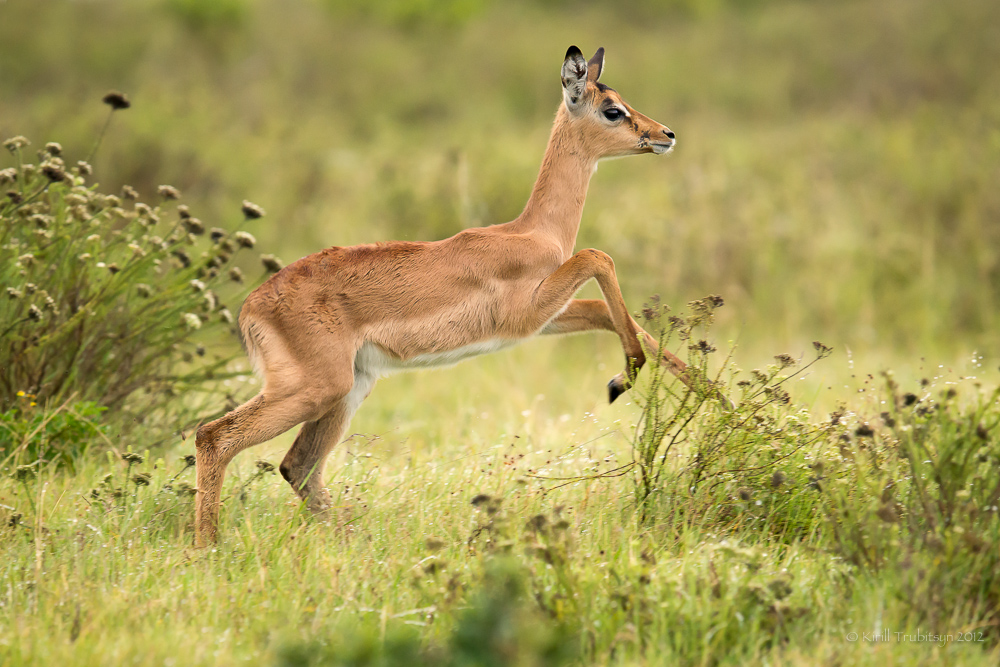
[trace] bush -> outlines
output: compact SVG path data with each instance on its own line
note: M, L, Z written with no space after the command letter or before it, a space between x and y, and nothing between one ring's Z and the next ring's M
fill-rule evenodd
M249 233L207 228L182 205L175 205L180 193L169 185L159 187L160 205L152 206L139 202L137 193L127 185L119 196L102 194L86 182L92 168L83 160L70 167L63 161L61 146L51 143L39 152L39 165L23 162L28 140L17 136L3 143L14 158L15 166L0 170L0 185L7 195L0 199L0 282L7 286L0 296L0 327L5 345L0 350L0 408L8 425L21 418L25 429L33 418L25 413L18 395L33 394L38 405L86 404L88 415L103 408L121 433L138 424L173 434L194 418L197 406L192 394L219 391L235 349L228 334L235 318L220 296L235 297L244 278L232 261L236 253L255 244ZM110 93L104 100L115 110L129 106L123 95ZM61 445L51 438L30 450L42 456ZM260 217L262 210L245 202L245 217Z

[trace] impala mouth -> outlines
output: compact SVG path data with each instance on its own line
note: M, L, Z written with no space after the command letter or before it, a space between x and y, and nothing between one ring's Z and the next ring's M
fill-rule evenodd
M671 142L667 143L650 143L649 145L653 153L659 155L665 154L671 152L676 142Z

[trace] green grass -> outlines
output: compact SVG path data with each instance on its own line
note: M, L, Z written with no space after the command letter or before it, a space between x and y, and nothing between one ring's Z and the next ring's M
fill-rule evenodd
M111 87L127 92L134 107L118 113L94 162L102 193L133 185L146 202L169 182L206 226L230 227L239 201L251 198L269 213L245 227L286 261L332 244L445 237L466 226L510 220L521 210L537 170L558 97L558 65L568 44L608 48L606 80L637 108L678 132L673 156L606 162L594 177L578 242L614 256L624 294L635 311L655 292L676 311L704 294L722 294L708 366L739 399L739 381L784 353L808 358L816 338L834 347L834 355L786 383L793 404L767 406L744 424L706 404L683 430L651 502L637 513L636 477L607 475L633 460L636 432L650 434L638 391L606 406L604 383L621 368L621 353L612 335L541 340L445 371L403 375L381 381L327 465L328 484L345 509L330 526L304 515L286 484L254 462L280 463L294 432L236 458L227 484L221 542L214 550L193 550L189 433L154 451L140 429L124 437L115 411L86 418L102 429L70 473L51 462L0 470L0 665L421 664L994 665L998 662L997 544L997 359L1000 179L998 4L987 0L860 2L513 2L381 3L364 12L330 0L296 3L262 0L47 3L0 2L0 135L61 142L68 165L88 156L107 113L98 99ZM983 632L983 642L931 641L919 636ZM250 396L255 380L234 377L223 391ZM249 281L262 272L256 257L235 257ZM889 641L847 640L882 629ZM684 411L664 397L664 420ZM0 409L17 420L20 396ZM144 454L141 465L122 461L126 451ZM208 342L235 352L235 339Z

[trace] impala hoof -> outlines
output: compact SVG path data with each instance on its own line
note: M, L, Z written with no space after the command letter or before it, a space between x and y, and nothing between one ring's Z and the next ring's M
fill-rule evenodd
M626 388L623 381L620 377L614 377L608 384L609 403L613 403L616 399L626 391Z

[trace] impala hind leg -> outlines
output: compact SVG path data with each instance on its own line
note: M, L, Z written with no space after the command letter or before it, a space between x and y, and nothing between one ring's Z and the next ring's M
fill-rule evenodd
M283 460L279 469L283 477L306 504L307 508L315 514L324 513L332 507L332 501L323 479L323 470L328 454L343 438L353 412L349 400L345 398L337 402L332 409L319 419L305 423Z
M199 428L196 439L196 499L195 540L196 546L204 546L216 540L221 493L227 466L239 452L273 438L301 423L323 413L317 406L323 404L296 394L284 393L277 395L265 391L219 419Z

